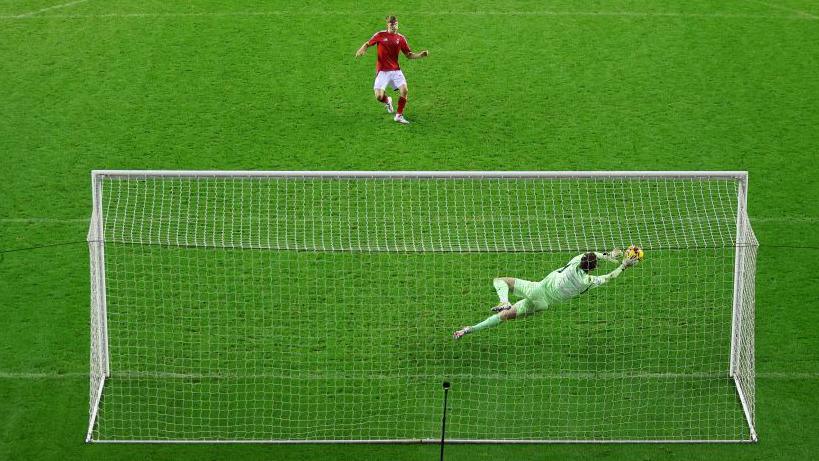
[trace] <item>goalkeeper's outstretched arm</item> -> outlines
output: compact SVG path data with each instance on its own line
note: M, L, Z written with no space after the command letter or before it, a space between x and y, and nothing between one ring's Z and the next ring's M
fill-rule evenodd
M596 251L595 254L598 259L602 259L614 263L618 263L622 262L618 259L624 253L620 250L615 248L610 251L601 253Z
M619 266L615 269L609 273L601 276L589 276L591 280L592 286L596 287L604 284L618 277L623 271L629 267L636 265L639 261L637 259L629 258L624 258ZM612 260L607 258L605 259Z

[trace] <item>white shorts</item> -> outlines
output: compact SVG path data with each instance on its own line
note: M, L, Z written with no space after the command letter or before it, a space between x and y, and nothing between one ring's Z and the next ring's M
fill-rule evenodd
M383 90L389 85L395 90L406 83L405 77L400 69L395 71L378 71L374 84L374 89Z

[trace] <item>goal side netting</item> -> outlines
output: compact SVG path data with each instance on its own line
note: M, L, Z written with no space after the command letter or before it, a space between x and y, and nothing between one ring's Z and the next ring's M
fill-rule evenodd
M93 212L88 236L91 274L91 366L88 441L161 442L434 442L440 433L443 380L451 382L446 436L463 442L755 441L754 284L757 245L746 210L747 173L741 172L265 172L96 171L92 174ZM607 284L537 314L505 323L455 341L452 332L485 319L498 300L491 280L505 276L538 282L582 252L625 248L633 243L645 249L645 260ZM618 266L602 260L595 274L604 274Z

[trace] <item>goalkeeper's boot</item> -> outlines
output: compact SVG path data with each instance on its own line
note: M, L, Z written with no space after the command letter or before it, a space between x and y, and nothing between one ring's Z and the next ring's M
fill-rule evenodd
M393 102L391 97L387 97L387 101L385 104L386 112L390 114L392 114L394 111L393 106Z
M493 312L502 312L510 309L513 307L511 303L507 302L501 302L496 306L492 307L491 310Z
M470 332L470 328L467 326L461 329L454 332L453 335L453 339L457 340L461 338Z

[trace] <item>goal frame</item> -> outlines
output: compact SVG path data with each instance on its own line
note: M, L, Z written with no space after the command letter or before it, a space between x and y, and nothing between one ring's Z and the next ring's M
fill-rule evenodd
M203 170L93 170L91 174L92 212L87 239L89 251L93 245L97 251L90 251L91 283L97 285L97 293L91 292L91 314L99 319L96 332L92 321L90 408L85 443L201 444L439 444L441 439L321 440L101 440L92 438L106 380L110 375L105 265L104 211L102 207L103 179L108 178L317 178L373 178L396 179L418 178L459 179L469 178L474 179L585 179L606 178L629 179L713 179L734 180L738 183L730 356L727 373L734 383L750 434L749 439L723 440L702 439L682 440L678 439L632 440L626 439L530 440L508 439L447 439L447 443L466 444L645 444L668 443L674 444L719 443L753 443L758 441L755 421L737 375L737 359L741 330L740 304L745 284L741 269L746 253L740 250L745 244L741 240L749 220L747 213L748 171L484 171L291 171ZM93 389L94 369L94 334L100 339L97 367L103 370L97 387ZM752 345L750 352L752 361L755 352Z

